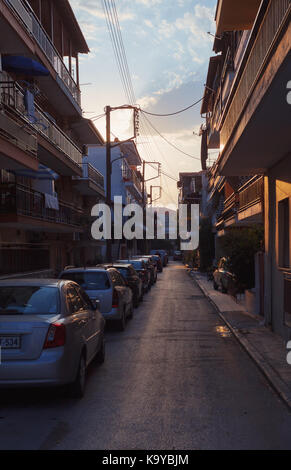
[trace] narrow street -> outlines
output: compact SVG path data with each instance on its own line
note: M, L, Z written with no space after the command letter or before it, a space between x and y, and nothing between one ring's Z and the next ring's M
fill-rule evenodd
M100 367L90 367L85 398L76 402L57 390L25 390L1 391L0 420L0 449L9 449L223 449L291 449L291 414L272 389L252 361L230 333L199 289L188 276L184 267L179 263L171 262L159 277L158 282L147 295L123 334L110 328L106 334L107 344L107 356L105 364Z

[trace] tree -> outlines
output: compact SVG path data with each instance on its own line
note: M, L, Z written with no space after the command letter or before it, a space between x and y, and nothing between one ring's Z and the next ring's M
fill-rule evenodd
M250 228L235 228L231 230L222 237L221 238L221 245L225 254L225 256L229 258L228 266L230 271L235 275L238 281L244 289L249 289L255 287L255 254L259 251L263 249L264 231L262 226L258 225Z

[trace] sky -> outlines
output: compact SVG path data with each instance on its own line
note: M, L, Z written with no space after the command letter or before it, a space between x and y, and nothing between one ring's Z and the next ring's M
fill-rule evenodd
M203 96L209 60L212 55L213 39L207 32L215 33L215 24L214 20L216 0L115 0L130 72L137 103L146 111L162 114L174 112L184 108L198 100ZM90 54L80 56L80 79L82 95L82 105L86 118L92 118L103 113L106 105L119 106L127 103L115 58L102 6L102 0L71 0L71 4L90 48ZM142 158L148 161L161 161L162 170L178 180L179 172L200 171L200 137L196 135L204 120L200 115L200 104L183 113L169 117L158 117L148 116L154 127L167 139L181 150L197 158L191 158L177 151L161 138L148 123L143 125L143 131L138 139L138 149ZM125 110L112 113L112 132L120 139L131 137L130 114ZM171 207L177 204L178 196L176 180L161 176L162 198L155 204ZM105 137L105 118L93 122ZM148 166L146 178L155 177L155 170ZM147 185L149 191L151 185L160 185L158 178Z

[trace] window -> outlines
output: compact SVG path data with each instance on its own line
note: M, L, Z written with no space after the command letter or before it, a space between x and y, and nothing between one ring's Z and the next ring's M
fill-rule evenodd
M59 289L55 287L25 286L4 286L0 288L0 315L41 315L56 314L60 312Z
M289 199L287 198L279 202L278 209L278 227L279 249L279 266L283 268L290 268L290 206Z
M106 272L66 272L66 271L62 273L61 278L73 281L80 285L83 289L88 291L95 290L105 290L110 288L110 282L108 276Z
M67 299L70 313L74 314L83 309L84 307L83 303L78 294L74 286L70 286L67 290Z

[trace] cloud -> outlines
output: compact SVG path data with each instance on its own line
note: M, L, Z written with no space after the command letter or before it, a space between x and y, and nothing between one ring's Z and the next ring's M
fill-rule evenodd
M150 7L154 5L161 4L163 0L135 0L136 2L137 3L145 5L146 7Z
M146 19L147 20L144 20L145 25L149 27L150 28L154 28L154 26L152 22L150 20Z
M169 23L167 20L163 19L160 24L160 25L158 29L159 35L164 37L166 38L170 38L174 33L176 29L176 28L174 23Z
M138 99L138 104L139 104L141 108L145 109L156 104L157 100L158 99L152 96L145 96L143 97Z
M71 0L72 7L76 10L82 11L101 19L105 19L105 15L102 7L101 2L97 3L96 0ZM118 17L120 22L134 20L136 16L129 8L123 8L122 11L118 11Z

